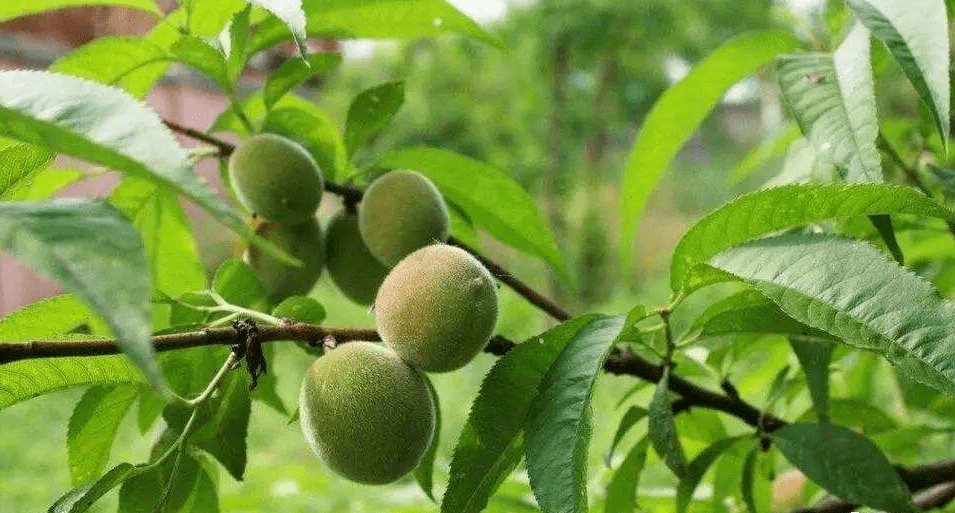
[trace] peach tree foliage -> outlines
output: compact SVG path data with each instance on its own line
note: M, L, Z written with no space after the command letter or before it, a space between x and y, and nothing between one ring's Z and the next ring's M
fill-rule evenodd
M544 512L634 511L641 502L665 511L707 507L730 511L765 511L776 460L801 470L829 500L901 513L933 505L926 489L952 481L949 460L895 466L881 435L891 433L917 445L921 424L950 427L955 395L955 310L951 301L955 212L947 206L955 189L948 147L950 124L948 12L942 0L850 0L827 3L828 37L807 42L799 31L771 30L739 33L714 50L654 103L621 172L621 257L626 259L648 196L679 150L732 84L760 70L774 79L793 126L755 149L734 174L783 155L781 171L764 186L725 204L689 227L674 251L669 271L671 297L618 312L572 316L504 270L488 265L496 278L561 323L521 343L495 337L487 349L500 356L486 376L456 442L443 497L433 485L435 441L413 474L438 512L481 512L510 475L525 469L536 506ZM369 163L353 161L355 151L385 129L404 101L402 83L381 84L355 97L342 130L317 106L292 94L298 85L339 65L339 56L308 51L308 36L412 38L457 34L494 46L496 39L443 0L298 0L190 2L163 14L151 0L88 1L92 4L122 4L165 20L138 38L105 36L61 57L46 71L0 71L0 248L61 284L68 293L25 306L0 322L0 409L63 388L86 387L66 429L72 485L49 511L81 512L116 489L123 511L216 511L218 471L240 480L246 471L246 435L253 399L294 417L271 376L233 370L238 360L254 371L269 363L258 342L299 338L301 350L319 354L324 335L337 335L341 343L377 335L319 326L326 315L319 299L295 296L275 305L246 264L227 260L210 279L203 271L179 199L194 203L269 257L289 263L296 260L249 229L240 205L217 195L193 170L204 157L225 160L232 148L216 134L276 133L300 143L323 170L327 192L356 203L367 180L370 171L407 167L428 177L452 207L452 238L471 249L475 228L569 278L561 251L532 198L502 170L448 150L429 147L398 147ZM203 73L231 102L210 128L168 124L141 101L174 62ZM620 421L601 474L586 465L595 415L591 402L600 372L629 375L634 385L617 410L598 413ZM56 166L57 154L121 173L122 178L106 199L49 197L86 175ZM140 431L162 426L149 454L107 467L117 427L135 403ZM236 86L251 54L292 39L299 50L265 79L260 90L241 98ZM740 354L783 349L793 364L739 390L731 378ZM882 120L876 107L881 83L892 79L918 100L919 112ZM0 21L67 6L66 0L23 0L0 4ZM644 498L639 484L644 468L668 473L669 498ZM872 388L875 374L893 384L902 413L892 416ZM261 333L231 329L229 322L249 317ZM186 150L173 131L192 137L200 146ZM221 347L183 348L189 340ZM694 315L681 325L670 320L686 312Z

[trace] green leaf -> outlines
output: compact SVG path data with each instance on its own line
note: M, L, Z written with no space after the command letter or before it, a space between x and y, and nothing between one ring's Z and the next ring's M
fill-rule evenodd
M605 513L631 513L639 510L636 499L636 493L640 475L645 465L648 447L648 440L645 436L632 448L620 466L614 474L608 487L605 502Z
M941 0L918 0L903 2L888 0L847 0L848 5L873 34L884 41L921 98L929 106L943 144L947 146L949 130L950 94L948 21L945 2Z
M777 430L771 434L776 446L792 464L805 473L809 478L834 495L852 502L878 509L899 512L914 511L910 503L911 493L886 457L870 440L846 428L830 424L816 424L796 423Z
M788 124L769 138L763 141L743 158L730 173L728 179L732 183L738 183L750 175L771 160L783 156L792 143L801 136L798 127L793 124Z
M852 428L865 434L874 435L899 428L898 423L877 407L861 399L847 398L849 399L830 399L828 406L828 415L832 422ZM818 412L815 405L798 418L799 421L815 421L819 419Z
M823 422L828 422L829 382L829 366L833 345L828 343L821 343L804 340L799 337L790 337L789 341L800 363L805 374L810 394L819 419Z
M874 89L870 62L869 31L863 26L857 24L833 55L813 53L787 55L778 59L775 67L783 99L798 123L802 132L819 152L827 154L832 162L844 171L846 180L851 182L882 181L881 161L875 142L878 132Z
M220 34L218 40L226 59L227 76L230 85L235 83L241 75L244 69L247 57L246 51L250 32L250 20L251 4L233 15L230 21Z
M191 66L211 79L224 90L231 90L231 82L228 75L227 64L222 54L214 47L202 39L191 35L182 35L170 48L172 55L179 61Z
M25 192L29 189L36 178L53 160L55 154L37 146L22 144L13 144L0 147L0 200L8 201L15 199L21 199Z
M461 432L452 457L448 487L444 495L441 507L442 513L478 513L486 507L488 499L519 462L523 454L522 429L534 395L546 372L564 348L577 337L580 332L600 318L592 315L573 319L518 345L498 360L483 380L479 393L472 405L467 421Z
M653 447L656 452L675 475L682 479L687 475L687 464L683 449L675 425L671 406L668 396L668 391L670 372L670 366L665 367L649 407L649 437Z
M187 292L205 288L207 279L192 232L180 203L172 191L145 180L133 177L125 177L110 196L110 203L123 212L140 232L153 280L153 288L175 298Z
M744 462L741 474L741 494L744 502L747 508L750 513L758 513L756 506L754 496L754 483L756 459L758 452L758 448L755 444L747 454Z
M153 0L18 0L14 2L0 2L0 21L3 21L36 13L44 12L74 6L115 5L125 6L156 14L160 14Z
M73 387L103 384L144 384L143 376L130 364L128 359L118 356L98 356L96 357L79 357L40 359L14 362L0 366L0 410L16 403L49 393Z
M754 238L786 228L829 219L878 214L909 214L938 218L955 223L955 213L910 187L897 185L866 183L862 184L795 184L759 191L742 196L708 214L686 232L674 251L671 263L671 288L676 291L686 287L691 269L725 249Z
M690 331L698 333L699 338L738 333L790 334L821 338L831 338L826 332L814 329L794 319L781 310L777 305L758 292L751 290L745 290L713 303L695 320Z
M283 261L290 258L271 244L263 244L261 238L254 235L241 219L190 166L185 152L151 109L119 90L74 77L33 71L2 71L0 75L0 134L45 147L58 152L149 179L171 188L194 201L223 223Z
M112 468L105 474L94 482L78 486L60 498L49 508L48 513L82 513L88 510L93 503L114 488L127 480L136 476L145 471L146 465L139 465L135 466L128 463L122 463Z
M710 260L711 265L730 273L749 283L775 302L792 317L811 326L827 331L851 345L880 352L890 361L914 379L950 395L955 395L955 372L950 355L955 351L955 327L952 304L944 301L930 283L890 261L869 245L831 236L803 234L781 236L757 241L726 251Z
M292 296L284 300L272 310L272 315L276 317L293 321L314 324L320 324L326 319L326 311L322 305L314 298L302 296Z
M153 385L162 390L165 385L154 360L150 332L151 323L149 310L150 288L148 271L141 241L135 229L117 210L103 203L78 200L56 200L48 202L17 202L0 204L0 245L15 256L28 262L39 273L53 278L86 303L107 322L123 350L144 373Z
M345 133L345 139L348 156L351 157L361 145L385 128L403 104L404 100L404 83L399 81L382 84L363 91L354 98L348 110Z
M86 391L75 407L69 421L67 439L69 466L72 481L74 485L91 481L101 474L106 465L115 436L121 422L138 394L138 388L130 386L104 385L92 387Z
M716 441L701 452L690 462L686 469L686 474L681 480L677 489L677 512L684 513L691 502L693 494L707 471L720 455L739 441L750 438L748 435L739 437L727 438Z
M229 258L220 265L213 278L212 289L230 304L248 308L260 307L266 303L267 292L260 283L254 271L245 263L239 259Z
M611 445L605 459L607 466L610 466L615 448L627 433L634 425L648 414L647 410L638 406L631 406L624 414L613 437Z
M186 507L200 479L200 472L205 472L193 455L186 451L177 452L159 465L130 477L122 483L119 493L119 510L123 513L149 513L191 511Z
M587 512L586 473L587 456L592 430L591 396L595 382L623 324L623 318L615 317L596 320L578 332L559 354L544 376L529 410L525 425L527 468L530 484L541 510L545 512Z
M263 90L263 100L267 109L271 109L280 98L309 78L313 76L329 72L339 66L341 62L341 53L314 53L309 55L304 59L289 59L267 78Z
M247 461L246 440L251 408L251 400L246 380L242 373L233 372L223 380L216 399L207 403L212 416L189 438L191 442L216 458L236 480L242 480Z
M48 71L84 78L108 85L118 86L137 98L143 98L155 83L157 74L161 75L173 58L168 51L147 38L123 36L105 36L91 41L59 58L50 65Z
M298 47L300 53L304 59L307 55L307 47L306 16L303 10L302 0L246 0L251 4L264 8L273 14L286 26L291 33Z
M880 237L885 244L890 253L899 265L904 265L904 255L898 243L895 230L892 223L891 216L884 215L877 215L869 216L870 222L876 229Z
M26 183L19 187L8 197L3 200L20 201L47 199L55 193L71 185L85 177L83 172L73 169L46 168L32 175Z
M489 165L447 150L423 147L396 150L384 156L378 164L383 167L413 169L429 177L449 200L457 205L477 224L483 227L492 235L503 242L532 255L540 257L566 276L566 264L555 239L532 197L504 172Z
M729 87L769 62L779 54L798 48L798 42L790 33L781 31L762 31L740 34L716 49L684 78L661 95L647 115L625 165L622 189L622 232L621 246L626 263L629 259L638 223L652 189L679 150L724 94Z
M304 107L284 107L292 97L286 96L278 103L280 107L270 110L263 123L262 131L282 135L300 143L314 157L326 179L331 179L342 174L346 168L347 159L340 133L328 116L316 106L309 104Z
M304 0L302 4L307 18L308 35L336 39L359 38L396 38L411 39L453 33L469 36L496 46L501 42L445 0ZM288 39L289 32L277 22L267 20L257 29L251 51L254 52Z
M414 471L414 476L420 487L431 500L434 501L433 488L433 477L434 463L439 443L439 437L441 425L441 413L438 395L431 380L426 377L425 381L428 386L435 408L435 417L434 434L428 448L422 457L418 465Z
M93 323L95 318L94 314L90 312L89 308L71 295L61 295L44 299L28 305L9 314L0 320L0 341L25 341L31 339L43 339L65 334L80 326Z

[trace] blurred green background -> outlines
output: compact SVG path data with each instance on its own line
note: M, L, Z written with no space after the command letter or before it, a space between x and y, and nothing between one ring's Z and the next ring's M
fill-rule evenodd
M453 37L374 45L362 57L347 59L339 70L310 84L305 93L342 125L350 100L360 91L387 81L405 81L406 102L386 132L358 154L359 165L398 145L423 144L451 149L506 170L538 200L572 268L572 282L562 282L541 263L481 237L482 251L574 312L624 313L636 304L661 305L666 299L666 266L671 249L685 229L704 212L761 183L778 170L782 156L770 159L739 183L727 179L742 156L784 128L783 113L769 75L756 76L735 86L684 149L654 194L635 244L634 261L624 264L617 258L621 169L643 119L657 97L704 56L733 35L755 28L788 27L812 44L825 47L823 11L804 7L805 2L694 0L554 0L516 4L487 27L504 41L501 49ZM245 480L237 483L220 471L219 486L223 512L432 512L437 510L410 477L393 486L357 486L329 473L303 443L297 424L255 401L248 438L249 462ZM28 401L0 412L0 512L42 512L70 486L65 444L67 421L81 390L71 390ZM438 498L446 483L451 450L482 378L495 359L485 354L463 370L433 377L440 396L442 422L435 477ZM761 406L766 398L766 383L794 360L783 339L740 339L732 343L733 376L745 398ZM617 404L639 381L603 374L597 384L589 488L597 510L610 475L603 458L624 409ZM882 361L866 355L841 353L834 378L833 396L864 393L880 399L891 422L906 420L896 380L876 381L873 375L893 376ZM498 332L517 341L534 335L554 324L507 289L503 289ZM740 423L702 410L678 417L691 456L717 438L747 431ZM950 435L926 429L916 443L908 443L913 433L886 430L875 438L896 461L911 461L951 444ZM278 377L279 394L286 404L295 405L300 376L311 359L292 344L277 344L272 372ZM325 276L312 295L325 305L330 326L372 326L370 313L347 302ZM671 511L676 481L651 454L641 485L641 504L649 510ZM110 462L143 461L159 427L142 437L131 413L120 429ZM526 476L519 470L502 487L487 511L535 511ZM681 361L681 372L712 388L718 386L719 362L703 348ZM737 487L744 451L721 460L723 480L700 488L703 497L715 486ZM215 234L201 234L199 241L210 269L230 251ZM693 298L675 321L678 327L709 298L718 297L726 289L713 289ZM779 413L795 418L809 407L807 396L792 392ZM624 403L646 405L651 388L644 387ZM768 478L784 464L767 457L760 475ZM637 438L630 434L615 455L616 465ZM93 510L115 511L115 492ZM339 206L330 198L321 207L326 220ZM888 107L903 112L912 106L901 99ZM758 491L765 502L768 486L764 478Z

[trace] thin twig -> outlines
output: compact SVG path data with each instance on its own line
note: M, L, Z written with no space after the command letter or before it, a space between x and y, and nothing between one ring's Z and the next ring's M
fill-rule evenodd
M223 156L229 156L234 150L235 146L232 144L199 131L179 124L167 119L163 119L163 123L172 130L191 138L216 147Z

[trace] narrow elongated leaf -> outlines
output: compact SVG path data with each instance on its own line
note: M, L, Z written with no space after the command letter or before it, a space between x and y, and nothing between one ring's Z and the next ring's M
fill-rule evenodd
M378 164L383 167L412 169L427 175L450 201L456 204L475 222L501 241L525 252L542 258L559 271L566 274L566 266L553 235L532 197L506 173L489 165L447 150L421 147L397 150L384 156Z
M69 421L67 439L68 455L71 478L74 485L91 481L100 475L108 460L114 438L121 422L138 394L138 388L130 386L107 385L90 387L75 406Z
M310 77L330 71L338 66L341 62L341 54L335 53L314 53L309 55L304 59L292 59L285 62L273 73L267 78L263 90L263 98L266 108L271 108L280 98Z
M123 482L119 492L119 511L126 513L154 513L172 511L176 512L185 511L191 513L188 507L188 502L200 479L200 473L204 472L194 455L186 451L178 451L159 465L130 477ZM159 446L166 445L162 438ZM171 439L167 432L163 436Z
M7 199L11 201L22 201L48 199L55 193L73 184L82 179L85 175L83 172L73 169L47 168L33 175L23 187L19 188Z
M628 261L637 226L651 191L678 151L720 99L728 88L746 76L754 72L781 53L790 51L798 47L798 43L791 34L781 31L761 31L742 34L726 42L695 67L686 77L666 91L654 104L646 118L625 165L622 189L622 235L621 246L625 257L624 261Z
M587 512L586 475L586 463L592 428L591 394L597 377L610 350L623 325L623 317L597 320L581 330L561 352L546 373L528 413L525 428L527 451L527 468L532 490L542 511L546 513Z
M846 180L851 182L882 181L881 162L875 143L878 133L872 72L869 57L869 32L863 25L857 25L833 55L813 53L786 55L776 61L776 70L783 99L805 135L819 152L827 154L832 162L844 170Z
M201 428L196 431L190 441L216 458L236 480L242 480L247 460L246 449L246 442L251 406L251 401L246 379L241 373L233 372L222 381L216 400L209 403L212 415Z
M140 239L136 231L118 211L103 203L72 200L55 200L47 203L17 202L0 204L0 245L15 256L28 262L38 273L53 278L86 303L106 321L117 338L122 349L159 389L165 386L154 359L150 335L151 322L149 315L150 279Z
M545 374L562 350L600 317L590 315L569 321L518 345L497 361L485 377L454 450L450 467L449 483L441 505L441 513L476 513L484 509L489 498L504 479L515 467L523 455L522 429L534 395Z
M841 498L873 508L897 512L914 511L910 503L911 493L884 454L868 439L846 428L830 424L816 424L796 423L777 430L771 434L776 446L792 464L804 472L808 477L831 493Z
M890 216L883 214L879 215L868 216L871 224L875 227L886 247L899 265L904 265L904 255L898 243L893 225Z
M241 75L246 63L247 55L246 51L250 34L250 21L251 5L247 5L245 8L234 14L224 30L219 34L218 41L226 58L226 65L229 84L234 84Z
M700 453L689 463L685 477L681 479L677 489L677 511L681 513L685 512L690 503L693 494L707 471L720 455L739 441L750 437L734 437L732 438L726 438L715 442Z
M112 468L95 482L78 486L59 499L49 508L48 513L82 513L88 510L93 503L111 490L125 481L138 475L145 470L146 465L132 465L128 463L122 463Z
M781 236L749 243L724 252L710 260L711 264L749 283L775 302L792 317L811 326L827 331L853 346L878 351L914 379L950 395L955 395L955 361L950 357L955 351L955 308L941 298L930 283L890 261L869 245L832 236L803 234Z
M302 6L306 14L308 35L335 39L352 38L418 38L453 33L469 36L493 45L500 45L500 41L445 0L303 0ZM290 38L288 30L277 22L266 20L257 30L250 51L255 52Z
M435 406L435 416L434 435L428 448L414 471L414 476L419 485L428 497L434 501L433 488L433 474L435 458L440 439L439 435L441 426L441 411L439 403L439 398L431 380L426 378L425 380Z
M789 334L825 338L831 338L826 332L814 329L794 319L781 310L777 305L757 291L745 290L716 302L709 307L694 321L691 331L698 333L701 338L735 333Z
M229 208L189 165L186 152L177 143L169 130L164 127L155 112L120 90L75 77L34 71L2 71L0 75L0 134L50 149L54 151L152 180L172 188L207 210L217 219L245 237L255 241L266 251L284 261L290 260L286 254L253 234L236 212Z
M750 175L771 160L783 156L792 143L800 137L800 132L797 126L793 124L788 124L770 138L763 141L739 161L734 169L729 175L728 180L732 183L737 183Z
M4 2L0 3L0 21L3 21L31 14L59 9L74 6L107 5L117 5L130 7L156 14L161 14L153 0L16 0L18 1Z
M621 420L615 433L612 442L605 459L608 467L610 466L615 448L623 438L636 423L648 415L648 411L638 406L631 406L625 413Z
M668 396L668 391L670 372L670 367L667 365L658 384L649 408L649 438L654 449L670 470L678 477L682 479L686 475L687 464L683 448L676 430L670 402Z
M356 96L349 107L346 124L345 135L346 146L349 157L353 155L359 146L383 129L397 112L404 101L404 82L388 82L363 91Z
M314 105L308 104L305 108L280 106L269 111L263 123L263 131L285 136L303 145L319 165L325 179L331 179L343 173L347 159L341 135L328 116ZM285 96L279 104L284 105L291 97Z
M754 495L754 484L756 459L758 454L757 446L754 445L747 454L744 462L741 474L741 494L744 502L747 508L750 513L757 513Z
M0 200L19 199L30 187L41 172L52 162L55 155L51 152L40 147L23 144L13 144L0 147Z
M228 75L227 64L224 57L218 50L202 39L191 35L182 35L170 48L172 55L179 61L185 63L204 74L224 90L228 90L232 87Z
M60 73L88 79L104 84L118 86L137 98L143 98L155 83L157 73L161 75L173 58L168 51L147 38L122 36L105 36L94 40L70 52L53 62L48 69L51 72Z
M72 387L102 384L144 384L143 376L125 358L118 356L100 356L96 357L43 359L15 362L0 366L0 409L34 397Z
M127 176L110 196L110 202L131 219L141 235L150 269L150 275L154 277L154 288L172 297L177 297L187 292L206 288L206 275L199 258L198 249L184 212L176 196L169 190L149 181Z
M874 435L899 428L899 424L879 408L863 400L850 398L848 399L830 399L828 403L828 415L832 422L854 429L868 435ZM813 421L820 420L816 406L815 405L798 418L799 421Z
M675 292L685 286L690 270L726 248L782 229L823 220L863 215L886 214L909 214L938 218L955 223L955 213L911 187L896 185L867 183L863 184L795 184L759 191L742 196L708 214L687 231L675 249L671 264L671 287Z
M941 0L917 0L902 2L890 0L847 0L848 5L873 34L884 41L921 98L930 108L943 144L947 145L949 129L950 95L948 21L945 2Z
M797 337L790 337L789 340L806 376L807 384L819 419L823 422L828 422L829 385L829 366L833 345L828 343L811 342Z
M307 49L306 16L303 10L302 0L246 0L251 4L259 6L269 11L285 24L296 43L303 58L307 56Z
M623 462L614 474L608 487L605 502L605 513L631 513L638 510L636 498L636 491L638 486L640 473L642 472L646 459L648 447L648 440L645 436L632 448Z

